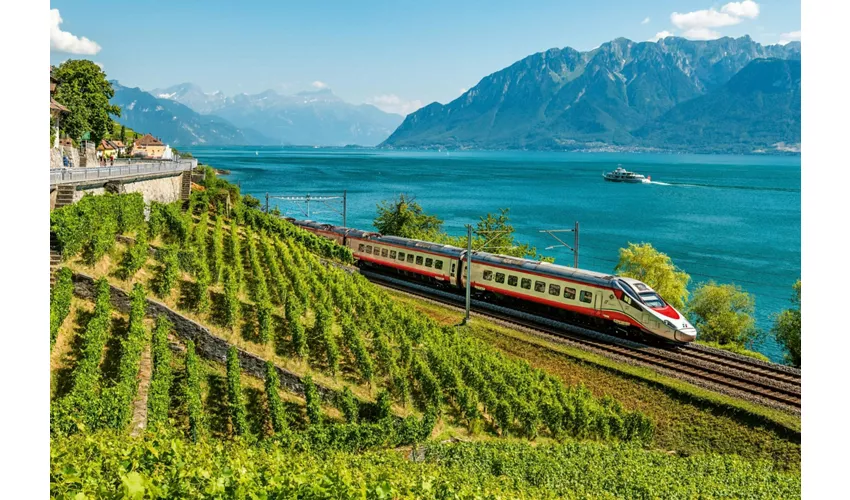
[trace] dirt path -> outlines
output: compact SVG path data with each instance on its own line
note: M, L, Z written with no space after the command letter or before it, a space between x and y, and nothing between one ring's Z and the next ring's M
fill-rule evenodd
M144 350L140 363L139 384L136 397L133 403L133 413L131 423L131 436L137 436L143 432L146 427L148 406L147 407L148 393L152 371L151 347L149 343Z

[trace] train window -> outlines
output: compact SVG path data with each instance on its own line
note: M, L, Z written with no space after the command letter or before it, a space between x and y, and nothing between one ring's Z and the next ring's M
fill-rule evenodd
M521 288L526 289L531 289L531 280L527 278L522 278L521 281Z
M443 261L441 260L436 260L435 263L435 268L438 270L442 270L443 268Z
M666 304L664 302L658 295L652 292L639 294L641 298L646 305L652 308L660 308L665 307Z
M492 281L493 277L493 271L489 270L485 270L483 273L483 279L487 281Z
M386 249L382 249L381 252L381 256L383 257L387 257L388 255L388 250Z
M397 255L397 252L393 250L392 249L389 253L389 257L392 259L396 259Z
M504 283L505 279L505 274L503 273L497 272L495 275L495 281L498 283Z
M428 267L432 267L433 265L433 259L431 258L426 258L425 261L425 266Z
M534 290L536 291L534 292L545 293L546 289L546 285L544 282L540 281L535 281Z
M565 287L564 290L564 297L571 300L575 300L576 293L576 289L575 288Z
M409 263L413 263L414 261L414 255L412 254L408 254L407 257L407 262Z
M367 245L365 250L367 254L372 254L372 247L371 245Z
M580 301L583 302L588 303L592 303L593 293L588 291L581 291L580 296Z
M560 294L560 285L553 284L549 284L549 293L550 295L559 296Z
M365 245L361 243L360 245L359 243L358 251L360 252L364 252L365 250Z
M517 286L518 280L517 276L512 275L508 277L508 282L507 280L508 285L513 286Z
M414 262L418 265L422 265L423 263L423 257L421 256L416 256L416 262Z
M405 253L403 252L399 252L398 255L398 259L402 261L406 260L405 259Z

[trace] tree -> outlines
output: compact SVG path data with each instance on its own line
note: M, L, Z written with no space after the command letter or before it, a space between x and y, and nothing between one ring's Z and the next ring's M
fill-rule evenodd
M664 300L677 309L682 309L688 297L687 285L691 276L675 266L667 255L658 251L649 243L635 244L630 242L628 247L620 249L619 261L613 271L621 276L630 277L642 281L654 289Z
M757 333L752 315L754 311L754 298L738 286L733 284L719 285L712 281L700 285L694 292L687 308L693 323L703 340L715 341L721 344L736 343L744 346L756 337Z
M119 137L121 142L125 144L126 144L126 132L125 127L126 126L122 125L121 126Z
M68 60L60 65L52 74L59 81L54 98L69 109L69 113L62 121L63 130L74 139L78 139L86 132L91 132L91 139L98 144L110 131L111 119L110 115L120 116L120 107L110 104L109 100L114 96L114 91L101 68L91 61L87 60Z
M377 205L378 216L373 221L374 226L381 234L416 239L433 239L440 231L443 221L436 216L425 214L415 199L404 194L400 194L398 198L390 201L386 200Z
M491 250L495 253L523 258L539 259L551 262L553 258L539 256L536 249L527 244L517 243L514 237L514 228L509 222L509 208L500 208L498 214L489 213L481 218L473 231L474 235L472 245L473 249ZM466 238L461 236L461 244L455 244L464 248Z
M791 299L793 307L783 311L777 316L772 330L778 343L784 347L786 351L786 361L797 367L801 367L801 281L797 279L797 282L793 285L794 295Z

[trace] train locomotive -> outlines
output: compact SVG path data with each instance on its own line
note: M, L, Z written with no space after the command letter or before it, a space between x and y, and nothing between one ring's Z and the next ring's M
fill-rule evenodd
M649 286L638 280L548 263L473 250L471 258L471 291L477 299L497 303L610 333L647 340L652 339L681 344L695 341L697 331L680 312L666 302ZM308 221L287 219L301 228L350 248L359 267L392 274L403 279L428 283L441 288L464 290L466 286L467 249L451 246Z

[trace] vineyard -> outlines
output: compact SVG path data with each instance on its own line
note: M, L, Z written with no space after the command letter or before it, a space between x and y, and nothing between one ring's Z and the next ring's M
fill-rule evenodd
M331 497L586 496L603 489L613 496L694 496L701 491L732 492L731 486L769 497L799 494L799 477L771 470L771 465L710 456L684 459L651 451L655 424L643 413L627 410L613 397L596 398L583 385L567 386L558 379L465 334L464 328L445 326L395 300L350 269L351 252L247 204L223 181L208 177L205 191L193 193L186 211L178 204L151 204L147 221L140 195L87 196L78 203L54 211L50 218L66 262L51 293L51 365L56 384L51 403L51 490L57 496L163 498L209 496L243 497L251 493L319 498ZM166 318L146 315L148 300L157 300L231 344L225 360L207 360ZM94 305L74 296L73 272L97 277ZM239 350L266 360L263 376L257 379L242 372ZM128 292L129 312L120 312L110 299L110 285ZM299 391L284 390L276 366L298 376ZM490 442L438 446L436 437L461 434L465 440ZM132 439L129 429L141 421L146 432ZM413 462L391 449L413 447ZM679 475L688 476L684 482L663 483ZM116 242L117 235L131 236L130 243Z

